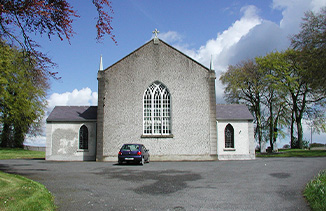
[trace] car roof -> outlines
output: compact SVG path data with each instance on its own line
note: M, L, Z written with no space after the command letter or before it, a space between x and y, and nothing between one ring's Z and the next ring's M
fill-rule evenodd
M145 146L143 144L131 143L126 143L128 144L123 144L123 146L126 145L136 145Z

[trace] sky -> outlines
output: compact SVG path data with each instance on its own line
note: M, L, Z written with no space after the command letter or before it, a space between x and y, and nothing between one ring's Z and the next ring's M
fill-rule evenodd
M48 55L57 65L52 71L57 72L60 80L51 79L51 87L48 93L48 104L45 119L56 105L97 105L97 73L99 69L100 56L102 55L104 69L115 63L153 38L152 32L156 29L161 32L157 35L161 39L204 65L208 67L212 57L217 76L216 85L217 103L224 103L223 96L224 89L218 79L221 73L227 70L228 65L234 65L243 60L265 55L275 50L280 51L287 49L290 44L289 36L299 32L301 22L305 12L309 10L316 12L326 5L326 0L191 0L112 0L112 7L114 11L112 25L117 45L108 36L101 42L96 41L96 19L97 12L90 0L71 0L70 3L81 18L74 18L73 27L75 33L69 42L56 37L36 36L35 40L41 45L40 50ZM42 135L32 138L28 138L25 144L45 146L45 129ZM326 143L326 134L313 134L313 142ZM306 140L311 141L310 129L305 125L304 130L304 136ZM286 139L278 140L278 146L281 147L290 141Z

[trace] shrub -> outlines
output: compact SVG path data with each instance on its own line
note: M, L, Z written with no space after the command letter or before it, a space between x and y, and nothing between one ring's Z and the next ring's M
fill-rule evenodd
M308 147L309 149L309 141L305 140L303 140L303 148L307 149Z
M326 211L326 170L323 170L311 181L308 183L306 187L304 192L304 196L306 197L309 204L312 210L322 210Z
M285 144L283 147L283 149L290 149L290 145L289 144Z

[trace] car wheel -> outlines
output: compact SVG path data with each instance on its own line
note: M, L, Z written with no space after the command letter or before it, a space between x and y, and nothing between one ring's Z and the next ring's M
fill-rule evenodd
M119 160L118 163L120 166L122 163L122 161Z
M145 161L143 156L142 159L140 163L140 165L144 165Z

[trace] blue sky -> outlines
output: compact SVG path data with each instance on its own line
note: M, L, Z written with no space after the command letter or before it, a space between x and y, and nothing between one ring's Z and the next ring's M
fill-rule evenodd
M326 6L326 0L192 0L112 0L112 6L114 11L112 24L114 34L118 43L117 45L107 36L100 44L96 40L95 18L97 13L90 0L70 0L71 4L80 16L73 23L73 28L76 33L69 43L67 40L62 41L53 36L50 41L46 35L35 39L41 44L40 50L48 55L58 66L52 70L59 73L60 80L51 80L51 88L48 93L48 106L47 113L52 110L55 105L97 105L97 72L99 68L100 55L102 55L104 68L108 67L144 44L152 38L152 31L157 28L160 32L159 38L170 44L204 65L209 67L209 61L212 55L218 80L219 75L226 70L228 65L237 63L242 60L264 55L275 50L285 50L290 45L289 36L299 32L300 23L305 11L309 10L318 11L321 7ZM223 88L217 79L216 84L217 103L223 103ZM326 134L312 136L314 141L326 143ZM27 142L45 145L45 137L41 136ZM310 133L306 132L306 139L310 141ZM279 145L283 146L286 141L283 140Z

